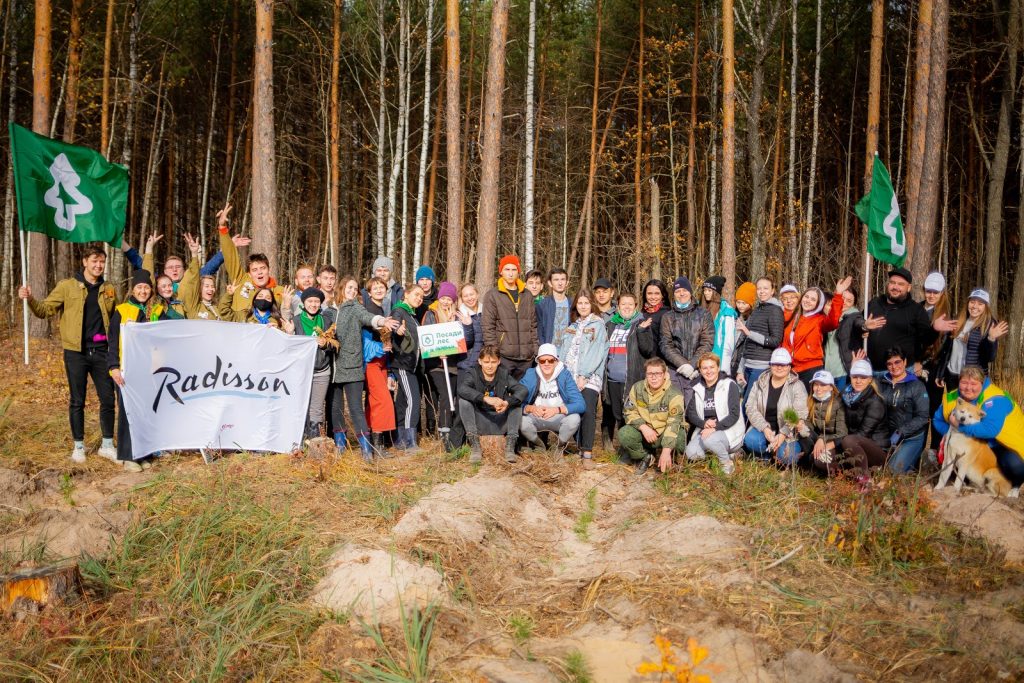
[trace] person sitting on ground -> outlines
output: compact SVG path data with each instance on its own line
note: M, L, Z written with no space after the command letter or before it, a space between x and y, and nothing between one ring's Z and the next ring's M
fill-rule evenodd
M858 468L858 476L862 482L866 481L870 467L880 467L884 465L889 441L886 404L873 379L873 372L869 362L860 356L851 362L849 373L849 384L842 393L843 405L848 433L842 442L842 449L846 454L846 459L837 464Z
M696 365L697 361L703 354L711 351L714 344L714 324L711 316L707 309L700 307L693 298L691 283L687 277L681 276L674 281L672 307L661 320L659 344L661 355L671 368L670 375L673 384L685 395L698 379Z
M1010 495L1015 497L1024 482L1024 412L1008 394L993 383L981 367L967 366L961 370L959 387L945 394L942 405L935 413L932 421L935 428L944 437L952 426L967 436L986 442L995 454L998 468L1014 488ZM952 413L959 398L982 408L983 418L975 424L959 424Z
M129 422L127 416L122 389L125 385L126 381L121 371L121 334L125 325L149 322L166 319L163 301L157 297L152 296L152 276L148 271L138 270L133 273L131 281L131 292L127 300L115 308L110 320L110 335L107 350L107 361L109 375L117 387L118 401L118 423L117 458L128 471L137 472L150 467L152 457L145 454L136 457L133 451Z
M808 399L808 417L801 426L809 432L809 436L802 440L802 449L811 454L811 465L829 477L839 470L839 462L842 451L842 442L848 433L841 395L835 385L834 377L827 370L820 370L811 378L811 393Z
M852 282L852 277L848 277L836 283L829 314L824 313L826 300L821 288L813 287L806 290L801 298L799 308L795 313L785 331L782 347L789 351L793 359L793 369L807 388L816 371L824 369L824 335L837 328L844 305L844 294Z
M537 353L537 366L528 370L521 381L528 391L519 434L533 447L541 450L544 446L540 438L540 432L553 432L557 434L557 443L552 446L551 452L557 459L563 455L567 444L577 431L581 423L581 417L586 410L586 403L578 387L572 372L558 360L558 348L553 344L542 344Z
M682 393L671 383L667 364L661 358L651 358L644 363L645 377L630 388L624 410L625 424L617 433L622 452L636 467L637 474L643 475L655 463L663 474L671 468L675 454L682 454L686 447L686 431L684 421L684 399Z
M928 432L929 418L927 389L909 369L907 354L899 347L893 347L885 352L887 370L881 380L880 392L887 405L888 427L890 431L890 446L893 450L889 460L889 468L896 473L905 473L915 470L918 466Z
M84 463L86 459L85 438L85 408L88 379L91 375L99 402L99 420L102 439L98 454L109 460L116 460L117 456L113 441L115 424L115 387L107 371L108 334L110 317L114 309L117 295L114 285L104 280L106 253L101 245L86 245L81 259L82 269L72 277L60 280L42 302L33 298L31 288L26 285L19 288L18 296L27 302L30 312L40 319L60 314L59 329L69 393L69 420L73 443L71 460L76 463Z
M458 400L459 410L470 447L470 463L478 463L482 458L480 435L505 435L505 458L510 463L517 462L516 443L520 430L523 403L527 400L528 391L526 387L514 379L505 368L500 368L500 355L496 346L483 346L480 351L477 368L461 371L458 386Z
M686 409L686 422L696 427L684 453L689 460L703 460L708 450L716 456L725 475L731 475L734 470L733 454L741 448L745 429L742 411L741 392L736 382L721 372L721 361L715 353L706 353L698 360L698 370L702 379L693 386L693 397Z
M754 457L763 460L774 458L779 465L789 466L796 464L802 455L798 437L807 435L799 433L798 425L808 417L807 394L806 389L792 369L792 358L785 348L777 348L770 356L770 371L761 375L750 389L745 405L747 419L750 426L744 438L744 449Z
M603 320L593 307L594 299L591 292L583 288L576 296L572 308L572 322L566 330L559 352L559 357L573 375L586 403L586 409L582 417L578 438L578 444L584 467L588 469L593 467L592 454L596 430L597 410L604 378L604 373L608 352L607 334Z

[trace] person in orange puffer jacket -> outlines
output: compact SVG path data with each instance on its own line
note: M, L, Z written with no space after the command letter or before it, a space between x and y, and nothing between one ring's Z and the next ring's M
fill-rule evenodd
M823 312L825 305L825 296L819 287L808 288L802 295L799 307L784 332L782 347L791 353L793 360L793 370L807 388L815 372L824 368L824 355L823 340L825 334L836 329L841 316L844 303L842 294L852 285L852 277L847 277L836 283L831 307L828 314Z

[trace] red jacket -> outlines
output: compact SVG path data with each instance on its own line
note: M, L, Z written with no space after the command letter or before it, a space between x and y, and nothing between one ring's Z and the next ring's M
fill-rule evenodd
M793 371L798 373L824 365L823 339L825 334L834 330L838 327L844 305L843 294L834 294L829 314L819 313L810 316L800 315L796 322L794 331L792 321L785 329L782 346L791 353L793 360Z

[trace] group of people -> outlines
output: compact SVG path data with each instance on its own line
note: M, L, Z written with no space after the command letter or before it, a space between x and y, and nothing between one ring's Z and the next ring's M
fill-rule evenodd
M936 449L951 424L994 448L1001 472L1017 488L1024 482L1024 429L1020 408L987 377L999 340L1010 328L995 317L988 292L974 289L958 316L953 316L943 275L931 272L925 281L923 303L911 298L912 275L902 267L890 270L885 291L860 310L851 277L841 279L830 292L786 284L780 288L768 277L740 284L732 301L725 300L726 280L715 274L695 289L685 275L668 284L653 278L636 294L616 288L604 277L570 295L568 274L561 268L523 273L518 258L509 254L498 262L499 277L481 298L477 285L440 281L428 265L419 267L411 284L395 283L391 258L377 258L366 281L340 275L334 266L299 264L289 286L274 280L266 256L253 253L244 263L237 249L249 240L229 235L229 206L218 215L220 253L201 266L201 244L186 235L193 259L167 258L162 273L153 278L155 235L147 241L144 256L125 246L125 254L135 267L127 300L118 304L113 286L103 280L105 253L99 248L86 249L82 270L38 302L26 286L19 291L39 318L61 313L60 330L71 397L72 460L85 460L83 403L89 375L101 400L101 456L122 461L128 469L146 468L149 458L135 458L123 404L115 411L114 396L121 386L119 335L124 324L183 318L270 325L285 333L317 338L305 437L332 436L339 449L355 446L366 461L417 451L419 434L436 432L447 450L468 444L471 461L481 461L480 436L505 436L505 459L514 463L524 448L577 453L584 467L592 467L596 440L642 473L655 466L664 472L683 459L716 458L723 473L731 474L740 455L830 475L847 468L866 479L871 467L888 467L899 474L917 469L927 448ZM441 323L461 324L467 351L442 361L421 358L416 328ZM951 411L958 397L983 406L984 418L976 425L957 425ZM226 270L226 286L218 297L217 269ZM119 412L117 447L113 443L114 413Z

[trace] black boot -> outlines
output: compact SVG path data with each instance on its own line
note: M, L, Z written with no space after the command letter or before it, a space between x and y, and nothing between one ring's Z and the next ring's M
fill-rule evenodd
M384 434L380 432L372 432L371 437L371 444L376 457L389 458L394 457L394 453L387 448L384 441Z

